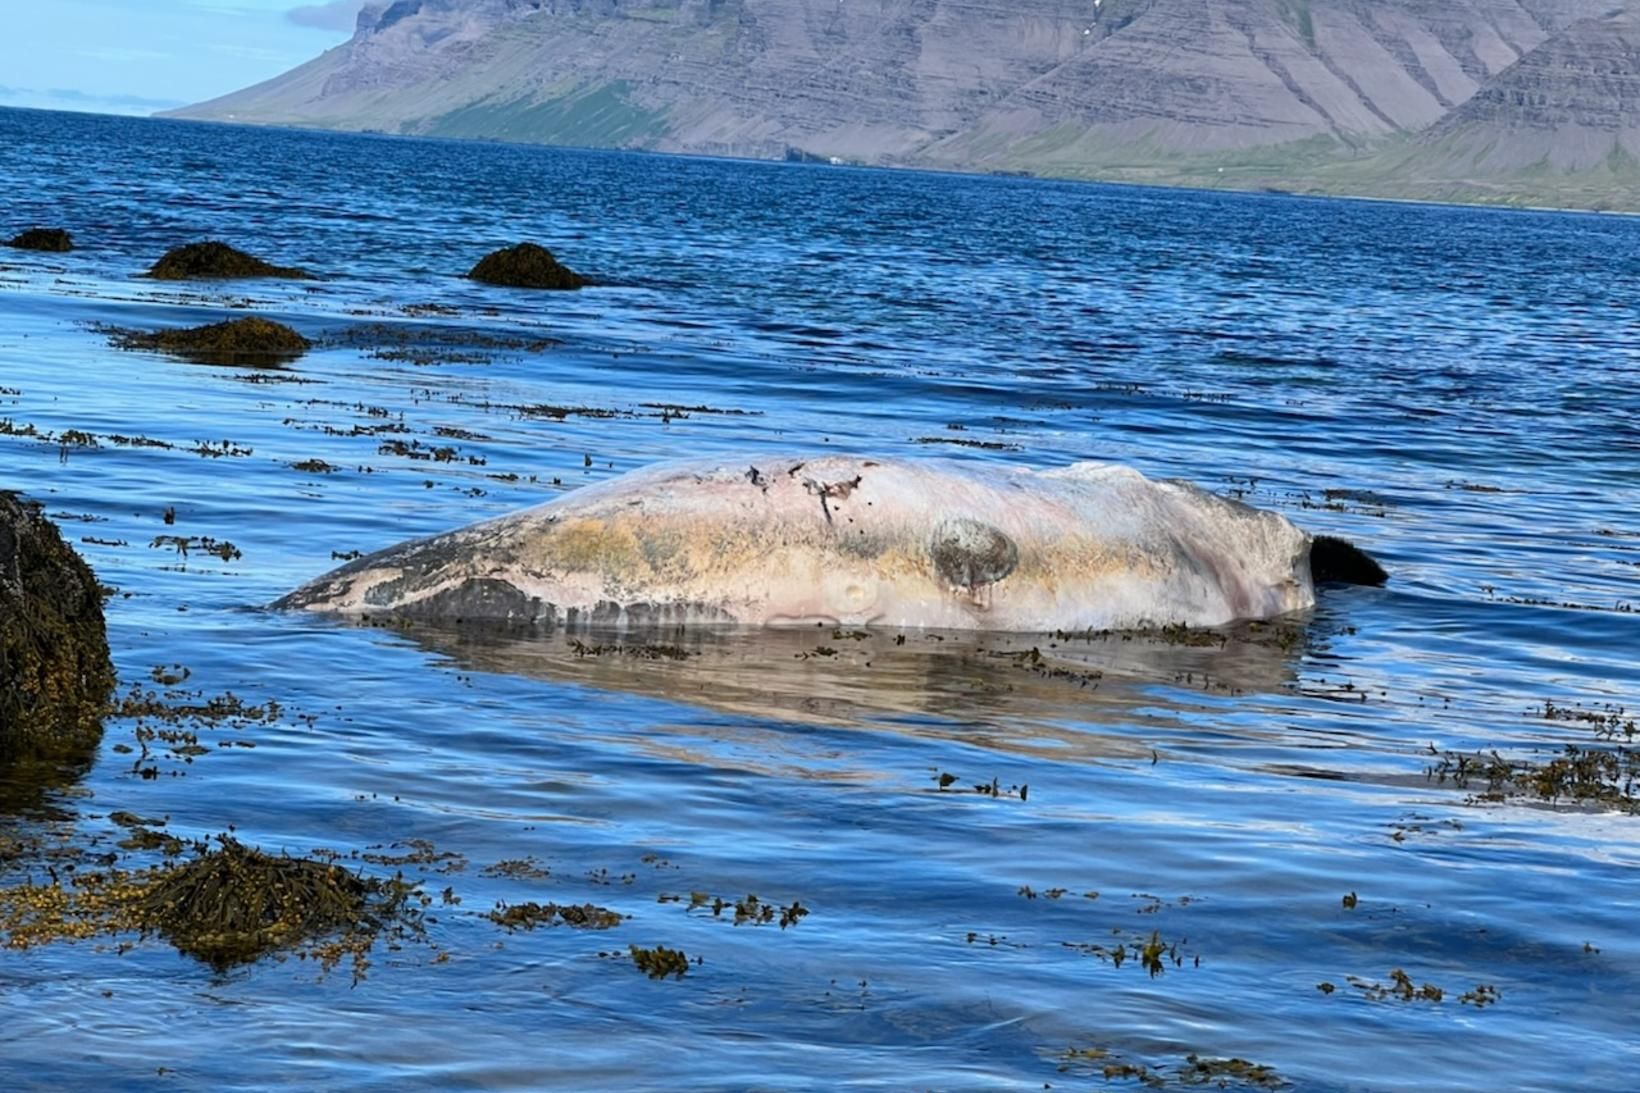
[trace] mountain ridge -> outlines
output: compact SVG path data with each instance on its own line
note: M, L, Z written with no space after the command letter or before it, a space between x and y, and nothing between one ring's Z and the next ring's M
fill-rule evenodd
M1421 182L1445 199L1469 184L1471 199L1554 203L1557 173L1580 199L1640 209L1640 171L1626 170L1621 157L1640 150L1627 118L1640 117L1640 52L1630 0L922 0L379 0L362 8L351 41L278 78L171 116L254 123L756 157L834 158L856 163L1179 183L1416 196ZM1532 122L1538 101L1562 102L1563 125Z

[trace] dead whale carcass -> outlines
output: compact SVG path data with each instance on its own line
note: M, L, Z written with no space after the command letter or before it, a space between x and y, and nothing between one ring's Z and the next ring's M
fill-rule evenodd
M735 462L687 461L660 464L578 490L538 507L390 548L352 562L282 598L275 607L446 620L489 620L569 626L694 624L883 626L1019 632L1177 625L1204 626L1283 615L1313 606L1315 581L1334 577L1381 584L1383 571L1343 541L1312 537L1284 518L1174 480L1150 480L1127 466L1088 462L1050 471L943 461L825 455Z

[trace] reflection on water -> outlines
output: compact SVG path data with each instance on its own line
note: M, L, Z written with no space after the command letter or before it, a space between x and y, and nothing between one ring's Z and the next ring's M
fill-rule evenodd
M0 863L6 859L5 830L17 816L33 821L45 818L59 819L72 817L73 812L62 808L62 800L91 769L91 761L71 762L56 760L13 759L0 768L0 842Z
M991 738L994 746L1026 754L1049 752L1058 757L1136 754L1133 745L1098 733L1098 725L1127 725L1141 709L1147 719L1182 722L1203 712L1186 686L1247 699L1291 689L1297 682L1296 664L1308 640L1303 618L1217 630L1179 630L1155 633L1001 634L820 628L683 628L564 632L407 624L393 628L463 670L512 674L694 704L749 718L928 733L1008 730Z

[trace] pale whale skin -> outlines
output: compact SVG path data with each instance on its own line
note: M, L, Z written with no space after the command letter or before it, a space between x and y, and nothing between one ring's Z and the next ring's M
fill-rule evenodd
M575 491L541 506L397 546L352 562L282 598L274 607L453 621L489 620L574 627L717 624L870 626L1026 632L1210 625L1296 613L1314 605L1309 535L1278 514L1261 511L1176 480L1153 481L1124 466L1089 462L1050 471L934 460L801 455L748 461L685 461L660 464Z

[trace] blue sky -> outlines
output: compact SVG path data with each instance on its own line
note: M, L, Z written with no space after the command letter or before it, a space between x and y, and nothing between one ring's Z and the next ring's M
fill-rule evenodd
M348 39L358 0L35 0L0 0L0 105L144 114L208 99L275 76Z

